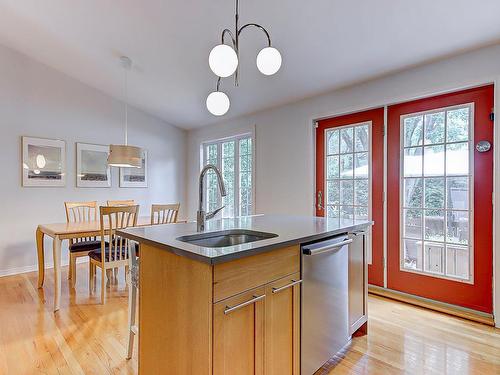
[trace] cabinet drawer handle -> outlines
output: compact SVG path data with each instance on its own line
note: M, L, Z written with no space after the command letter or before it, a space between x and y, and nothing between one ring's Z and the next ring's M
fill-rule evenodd
M241 308L255 303L265 298L265 295L262 295L258 296L252 296L254 297L250 300L237 305L232 307L228 306L227 305L224 311L224 315L225 313L226 315L236 310Z
M302 279L300 280L292 280L292 283L286 285L278 288L272 288L272 293L274 294L286 289L294 286L295 285L302 283Z

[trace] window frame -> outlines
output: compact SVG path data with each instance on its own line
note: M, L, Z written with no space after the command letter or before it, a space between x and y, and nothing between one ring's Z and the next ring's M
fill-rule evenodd
M200 172L206 164L207 158L207 150L209 146L216 145L217 147L217 162L216 167L222 172L222 144L228 142L233 141L235 142L234 163L234 202L233 202L235 211L234 213L234 217L241 217L240 192L240 150L239 141L245 139L251 139L252 145L252 152L251 156L252 164L251 177L252 181L251 186L251 209L249 215L244 216L249 216L255 214L255 171L256 167L255 136L253 132L250 132L202 142L200 146L201 150L200 167ZM222 207L222 198L219 193L217 196L217 203L218 207ZM208 199L205 199L204 205L205 203L204 209L208 212ZM206 184L204 194L206 198L207 192L208 184Z
M405 114L400 116L400 147L399 206L399 241L400 271L412 273L424 276L448 280L468 284L474 284L474 169L474 152L475 148L474 129L475 125L474 120L474 102L460 104ZM443 176L431 176L425 177L424 162L424 154L422 154L422 172L420 177L412 176L407 178L422 178L423 182L427 178L443 178L445 182L445 205L442 210L445 212L444 237L443 241L426 241L428 242L442 244L443 248L442 260L444 260L443 267L443 274L435 273L429 271L425 271L425 235L422 235L422 270L409 269L404 267L404 213L405 209L404 202L405 196L404 184L405 180L404 171L404 153L406 149L421 147L423 152L426 146L438 146L442 145L446 151L446 145L450 144L465 143L469 143L469 171L467 175L463 175L463 177L468 177L469 181L468 187L469 191L468 203L469 221L469 239L467 245L456 244L457 246L468 247L469 251L469 279L464 279L457 277L450 276L446 274L447 264L447 250L446 245L451 244L447 240L447 231L446 214L447 210L446 181L447 177L456 177L453 175L448 176L446 173L446 152L444 158L444 164L445 170ZM445 128L444 141L439 143L426 145L424 139L422 145L416 146L405 146L404 120L410 117L423 116L422 130L425 137L425 115L434 114L434 113L445 112ZM446 142L447 119L447 111L459 109L469 107L469 136L467 141ZM423 216L425 212L424 205L425 194L425 190L422 191L422 207L414 209L422 211ZM422 217L422 231L425 231L424 217Z

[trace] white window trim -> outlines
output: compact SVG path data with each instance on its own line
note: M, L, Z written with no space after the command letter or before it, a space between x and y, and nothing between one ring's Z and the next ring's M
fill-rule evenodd
M369 138L368 157L369 172L368 177L368 188L369 192L368 197L368 220L373 220L372 214L373 210L372 206L373 184L372 171L373 167L372 163L373 145L373 123L371 120L340 126L336 126L324 129L324 169L323 173L324 178L323 195L323 204L325 208L325 217L328 217L328 196L327 183L328 185L327 172L328 146L328 141L327 132L333 130L339 130L346 128L364 125L368 125L368 140ZM367 262L370 266L372 263L372 226L370 226L367 231L366 239L367 243ZM353 168L355 168L355 161L353 157ZM353 137L353 143L355 140L355 134Z
M416 112L400 116L400 181L399 224L400 231L399 236L399 241L400 271L436 278L449 280L461 283L470 284L474 284L474 152L475 148L474 131L474 102L440 108L433 110ZM403 208L404 204L404 144L404 119L408 117L412 117L420 115L431 114L466 107L469 106L469 175L469 210L470 214L469 219L469 254L469 279L463 279L446 275L446 261L444 265L444 274L442 275L421 270L413 270L404 267L404 241L403 237L404 225L404 212ZM424 165L422 165L422 178L424 173ZM422 255L424 258L424 249L422 243ZM442 257L446 258L446 248ZM443 244L447 244L446 237ZM446 156L444 162L446 165ZM422 144L422 147L426 146Z
M221 170L222 162L222 144L229 141L235 141L236 146L235 149L235 162L234 166L235 180L234 192L235 200L234 205L235 211L235 217L241 216L240 197L239 191L240 185L239 154L239 140L250 138L252 142L252 176L251 193L252 197L251 202L251 210L250 215L255 214L255 203L256 199L255 194L255 188L256 182L255 178L256 172L256 149L255 136L254 131L240 134L202 142L200 146L200 172L205 165L207 158L206 150L208 145L217 145L217 168ZM217 200L218 207L222 207L222 198L219 193ZM208 200L206 198L204 210L207 210Z

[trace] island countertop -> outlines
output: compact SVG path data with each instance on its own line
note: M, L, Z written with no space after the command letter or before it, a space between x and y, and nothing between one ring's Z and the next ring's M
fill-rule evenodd
M206 229L204 233L236 229L240 229L271 233L278 235L272 238L226 247L208 247L200 246L181 241L176 238L183 236L197 234L196 223L183 223L130 228L117 231L117 234L140 243L161 248L179 255L210 264L218 264L282 247L307 243L327 238L334 235L363 229L372 225L373 221L363 220L343 220L309 216L267 215L256 215L252 216L211 220L206 223Z

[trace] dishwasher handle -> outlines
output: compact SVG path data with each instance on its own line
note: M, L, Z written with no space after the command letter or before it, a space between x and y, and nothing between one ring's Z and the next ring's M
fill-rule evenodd
M308 248L303 249L303 254L311 256L333 251L338 250L344 246L349 244L353 242L353 239L347 239L347 240L333 244L326 245L321 247L319 247L312 249L306 249Z

